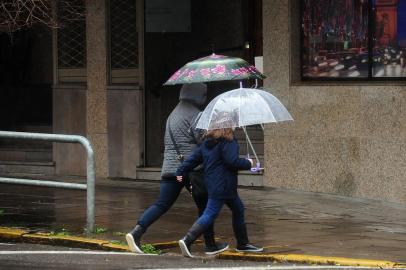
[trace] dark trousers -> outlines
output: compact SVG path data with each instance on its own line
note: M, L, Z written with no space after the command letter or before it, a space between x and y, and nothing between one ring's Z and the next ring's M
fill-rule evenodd
M208 199L207 207L196 222L205 228L211 226L214 222L221 210L223 205L225 204L229 207L232 212L232 219L233 227L235 228L245 224L244 213L244 206L238 194L235 198L231 199Z
M181 191L185 185L188 185L188 180L183 183L176 181L176 177L172 178L162 179L160 182L160 192L157 201L148 208L143 213L138 221L139 225L146 229L164 214L168 211L177 199ZM208 199L207 196L193 196L194 201L198 209L199 218L202 215L206 207ZM204 233L205 238L208 237L212 237L214 234L213 228L213 224L209 225Z

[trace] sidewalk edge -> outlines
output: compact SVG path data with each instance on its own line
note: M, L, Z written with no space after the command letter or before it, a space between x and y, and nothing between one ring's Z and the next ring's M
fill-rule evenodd
M349 266L360 267L390 268L406 269L406 264L403 264L395 262L382 260L360 259L354 258L321 256L298 254L252 254L235 252L229 251L225 251L227 252L220 253L217 257L221 259L241 260L264 261L269 261L284 262L295 263L323 265Z
M217 258L222 259L240 260L269 261L297 263L324 265L332 265L351 266L368 267L389 268L406 269L406 264L399 263L390 261L380 260L361 259L338 257L329 257L298 254L251 254L228 251L226 251L217 255ZM19 242L39 244L57 245L81 248L97 249L122 252L129 252L127 245L111 243L110 241L83 237L69 236L57 236L38 233L30 233L29 230L3 227L0 227L0 240L4 240L14 242ZM152 243L153 246L159 249L166 249L178 247L178 241L172 241L170 242Z

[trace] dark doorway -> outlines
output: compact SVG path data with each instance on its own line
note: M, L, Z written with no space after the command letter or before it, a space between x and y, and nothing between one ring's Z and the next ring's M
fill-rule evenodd
M7 130L29 131L27 127L34 126L41 126L48 131L52 124L52 93L51 89L52 81L52 38L50 30L42 27L33 27L32 29L19 31L15 33L11 36L7 34L0 34L0 130Z
M52 62L52 34L49 28L35 26L30 29L17 31L10 36L4 33L0 34L0 130L12 131L29 132L52 133L52 83L53 79ZM0 138L0 164L2 168L1 173L16 172L17 169L25 173L33 172L38 173L39 162L52 162L52 143L10 139L6 140ZM35 168L28 167L30 163L35 163Z
M182 32L145 32L145 107L146 134L145 151L145 166L161 167L164 147L163 138L166 118L177 103L180 86L161 86L165 81L179 68L189 61L214 53L221 54L243 58L251 63L254 63L254 56L262 55L262 0L227 0L217 1L213 0L201 1L190 1L190 30ZM209 93L209 100L220 93L238 87L238 82L208 83ZM148 22L148 9L145 16Z

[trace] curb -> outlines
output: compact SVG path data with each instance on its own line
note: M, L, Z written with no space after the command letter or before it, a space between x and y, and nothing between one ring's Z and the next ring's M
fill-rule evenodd
M17 242L37 244L57 245L71 247L93 249L100 250L124 252L130 252L130 251L127 245L113 243L108 240L103 240L84 237L70 236L62 236L52 235L48 233L33 233L28 230L16 228L0 227L0 240L4 240L13 242ZM171 241L170 242L166 242L150 243L157 249L168 249L178 247L178 241ZM197 240L196 243L202 243L202 240Z
M215 256L220 259L240 260L263 261L285 262L294 263L318 265L335 265L361 267L387 268L396 269L406 269L406 264L396 262L381 260L360 259L352 258L336 257L318 256L298 254L251 254L228 251L226 251ZM112 243L107 240L102 240L83 237L69 236L57 236L44 233L31 233L29 230L3 227L0 227L0 240L15 242L31 243L38 244L57 245L80 248L124 252L128 252L129 250L127 245L118 244ZM156 249L168 249L178 247L178 241L172 241L171 242L151 243ZM196 242L203 242L199 240Z
M221 259L241 260L264 261L269 261L284 262L305 264L345 266L361 267L365 267L382 268L406 269L406 264L389 261L351 258L339 257L319 256L299 254L251 254L227 251L226 251L216 256Z

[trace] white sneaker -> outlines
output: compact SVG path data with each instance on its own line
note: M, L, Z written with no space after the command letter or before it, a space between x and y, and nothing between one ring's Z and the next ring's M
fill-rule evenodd
M182 240L178 240L180 241L178 242L181 249L182 254L183 256L192 258L194 257L191 253L188 247L183 239Z
M126 237L125 237L130 250L135 253L144 254L145 254L141 249L139 246L137 246L135 242L132 234L130 233L126 234Z

